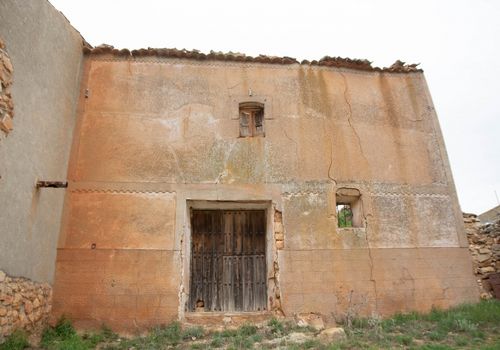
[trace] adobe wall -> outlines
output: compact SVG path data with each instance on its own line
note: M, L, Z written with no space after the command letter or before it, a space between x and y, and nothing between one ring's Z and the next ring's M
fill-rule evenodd
M5 44L4 52L9 55L12 71L12 84L8 87L12 97L14 115L9 111L6 130L11 132L0 131L0 268L12 276L23 276L39 282L53 282L57 240L59 234L64 195L64 190L35 190L35 180L65 180L74 128L77 97L80 90L79 80L82 60L82 37L48 1L27 1L1 0L0 5L0 38Z
M204 61L156 57L132 58L107 55L89 55L86 60L75 141L73 145L63 225L58 250L53 316L68 314L82 327L98 327L104 322L119 330L135 330L186 316L184 304L189 293L189 201L259 201L269 203L279 220L270 224L277 240L267 240L271 250L269 280L274 286L270 308L289 316L299 312L318 312L327 317L339 317L351 307L361 314L387 315L395 312L445 307L478 298L457 198L438 122L422 73L406 74L293 64L279 65L238 62ZM359 229L337 229L334 193L343 186L360 190L366 227ZM239 138L238 102L255 101L265 103L265 137Z

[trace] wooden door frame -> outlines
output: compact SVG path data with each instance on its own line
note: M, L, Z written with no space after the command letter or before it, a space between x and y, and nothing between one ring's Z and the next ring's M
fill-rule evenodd
M247 210L254 209L265 210L266 214L266 230L265 237L267 289L266 298L267 310L271 308L269 297L271 294L269 279L274 276L273 270L274 262L274 253L275 247L273 234L274 216L273 206L271 201L222 201L198 200L187 200L186 213L188 220L185 221L186 227L183 245L183 278L184 284L183 288L186 295L189 295L190 282L191 278L191 238L192 234L191 223L191 210ZM269 311L239 311L237 312L221 312L225 315L260 313L268 313ZM197 314L197 312L192 312L187 310L187 306L183 305L184 314ZM218 312L204 312L204 314L215 314ZM181 320L185 315L180 315Z

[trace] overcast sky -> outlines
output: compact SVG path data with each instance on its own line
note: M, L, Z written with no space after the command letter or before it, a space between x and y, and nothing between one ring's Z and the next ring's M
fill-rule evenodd
M202 0L165 1L155 0L50 0L53 5L62 12L90 44L95 46L105 42L119 48L158 47L240 52L252 55L262 54L295 57L299 59L319 59L325 55L368 59L378 66L388 66L398 59L412 63L420 62L428 82L443 132L462 209L468 212L480 213L498 204L494 191L500 193L500 0L443 1L425 0L416 1L394 0L322 1Z

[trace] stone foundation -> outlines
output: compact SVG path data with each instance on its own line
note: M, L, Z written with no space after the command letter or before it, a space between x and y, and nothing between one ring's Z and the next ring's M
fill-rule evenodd
M500 220L490 223L482 225L476 215L464 213L464 222L469 244L469 250L473 258L474 270L477 280L482 292L481 298L490 298L493 296L491 286L488 281L488 275L500 272Z
M10 277L0 270L0 340L10 334L17 329L23 329L27 331L31 331L44 325L51 311L52 301L52 289L50 285L46 283L39 283L20 277Z

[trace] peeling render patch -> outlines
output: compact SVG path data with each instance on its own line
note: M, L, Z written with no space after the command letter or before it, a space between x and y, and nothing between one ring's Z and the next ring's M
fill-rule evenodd
M5 47L3 40L0 37L0 129L7 134L13 130L13 123L12 119L14 115L14 107L10 89L12 82L13 67L10 59Z
M178 294L178 298L179 302L178 307L178 311L179 319L183 319L184 315L187 310L187 305L188 295L186 292L184 283L186 276L186 272L184 268L180 268L180 282ZM185 245L189 245L191 240L186 241L187 233L189 222L184 222L181 230L180 245L181 247ZM183 267L186 262L185 255L185 249L180 249L179 254L179 266ZM190 218L190 216L186 216L186 218Z
M272 293L269 297L270 306L271 310L278 315L284 316L281 300L281 294L279 280L279 276L280 272L278 260L278 250L284 249L284 233L282 217L282 212L274 208L274 229L275 249L273 249L273 258L272 275L269 279L270 286L269 291Z
M277 250L280 250L284 248L284 235L282 219L282 214L279 210L275 210L274 217L274 234L276 245Z

